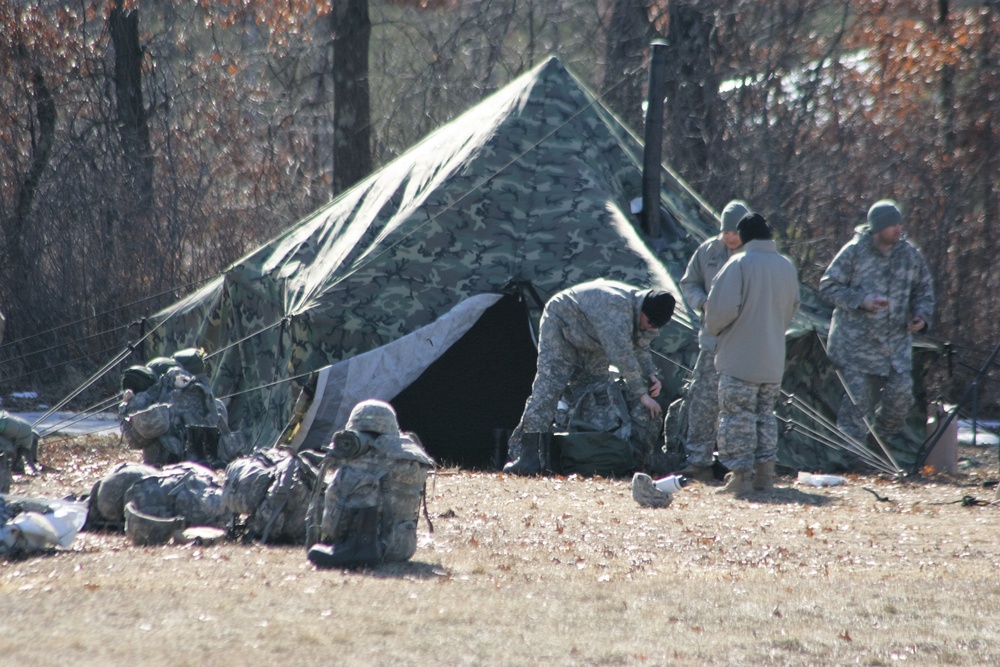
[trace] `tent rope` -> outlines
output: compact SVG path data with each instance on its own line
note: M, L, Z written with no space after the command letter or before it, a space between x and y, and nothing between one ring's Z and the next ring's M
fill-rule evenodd
M899 472L893 469L890 462L882 458L878 454L839 429L836 424L825 417L812 406L793 394L782 391L782 395L786 397L785 404L798 409L808 417L827 430L831 434L821 441L834 449L843 450L858 456L874 467L895 474ZM800 433L809 430L805 425L798 422L792 422L799 427Z
M137 346L149 337L160 327L170 320L169 316L149 330L134 343L130 342L114 358L99 369L89 378L79 385L69 394L43 414L32 426L36 426L41 422L62 408L77 396L95 383L107 373L133 353ZM143 319L143 323L147 320Z
M862 413L862 420L868 431L874 438L876 442L898 473L903 473L904 471L893 456L880 435L876 432L867 416ZM856 399L842 374L841 370L834 365L836 375L845 391L848 398L854 407L858 409L858 403ZM814 332L828 358L829 356L827 346L818 330L814 330Z
M53 327L47 330L35 333L31 335L6 342L0 345L0 351L16 345L20 345L40 337L52 334L66 328L98 319L124 309L159 298L167 294L200 285L215 277L216 276L167 289L160 292L95 314ZM43 350L37 350L24 354L19 357L4 357L9 361L21 360L30 356L63 348L80 343L91 338L116 332L134 325L134 322L80 338L68 340L62 343Z

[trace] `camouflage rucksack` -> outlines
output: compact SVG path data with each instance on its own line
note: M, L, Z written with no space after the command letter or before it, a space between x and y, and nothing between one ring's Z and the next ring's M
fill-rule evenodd
M306 536L306 518L320 463L320 455L307 450L295 453L288 449L276 447L234 460L226 469L226 479L223 491L223 506L235 515L247 515L246 527L248 536L266 543L304 543Z
M124 494L125 532L138 544L155 543L154 535L158 535L162 524L167 524L180 528L191 526L211 526L224 529L229 526L232 516L222 505L222 487L212 470L196 463L182 462L165 468L153 475L147 476L133 483Z
M87 529L124 529L124 519L125 495L134 483L146 477L157 474L159 470L151 466L137 463L125 462L117 466L94 484L90 495L87 522Z
M324 462L310 507L307 540L310 560L322 567L370 565L385 561L405 561L414 554L417 544L417 522L428 472L435 464L422 447L415 435L407 433L376 434L363 432L342 431L337 434Z
M647 467L652 457L659 434L659 421L650 418L644 406L639 403L630 406L621 380L598 381L582 389L569 412L567 430L553 436L554 449L559 452L558 461L552 461L552 469L563 474L576 474L587 477L597 475L616 477L631 475L635 470Z

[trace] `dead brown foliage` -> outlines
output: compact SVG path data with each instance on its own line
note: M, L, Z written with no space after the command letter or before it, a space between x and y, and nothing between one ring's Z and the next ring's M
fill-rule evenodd
M71 548L28 560L0 563L0 651L6 664L159 664L572 665L972 665L995 664L1000 656L1000 551L995 540L998 507L992 505L997 449L965 447L961 474L902 481L853 475L846 486L821 489L798 487L785 477L774 495L734 500L697 485L683 490L668 509L643 509L631 501L628 480L564 478L526 479L453 470L441 471L428 490L434 533L422 521L420 546L412 562L360 571L318 571L306 560L304 548L237 544L136 547L118 534L81 533ZM44 459L60 471L15 479L14 493L48 497L84 491L115 462L134 455L109 442L92 439L46 446Z

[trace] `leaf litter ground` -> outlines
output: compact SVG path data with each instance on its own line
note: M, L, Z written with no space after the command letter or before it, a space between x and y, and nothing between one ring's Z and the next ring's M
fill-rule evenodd
M136 547L118 533L81 533L71 547L25 560L0 563L0 649L7 664L188 664L541 665L843 665L983 665L1000 661L1000 550L996 538L999 506L993 504L998 448L962 446L959 473L898 480L875 476L849 476L846 486L822 488L800 487L783 477L775 494L739 499L716 495L713 488L695 484L681 491L668 509L642 509L631 500L628 480L565 478L524 479L497 474L442 469L430 483L428 497L433 533L421 519L419 547L413 561L358 571L318 571L306 559L303 547L232 543ZM45 445L43 460L58 472L16 477L13 494L50 498L83 493L118 462L137 458L114 439L89 437Z

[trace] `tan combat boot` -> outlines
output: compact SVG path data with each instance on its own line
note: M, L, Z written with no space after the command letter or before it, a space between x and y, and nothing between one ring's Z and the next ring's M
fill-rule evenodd
M750 489L750 471L734 470L726 475L725 480L725 486L715 492L718 494L741 495L747 493Z
M774 471L774 461L768 461L766 462L759 462L755 464L755 472L752 485L754 491L761 492L769 492L773 491Z

